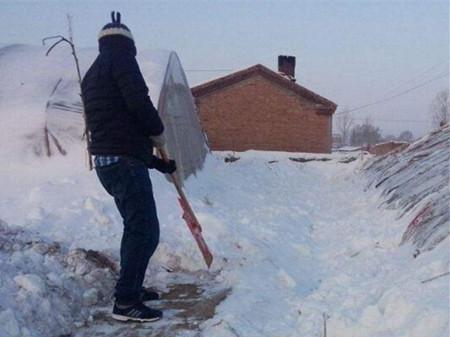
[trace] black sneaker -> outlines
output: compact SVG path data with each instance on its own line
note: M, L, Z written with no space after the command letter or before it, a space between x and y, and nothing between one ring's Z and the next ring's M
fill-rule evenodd
M160 299L160 297L158 293L147 288L145 288L143 287L141 291L140 298L140 299L142 302L158 300Z
M128 321L145 322L151 322L156 321L162 318L163 314L160 310L152 309L148 307L141 303L139 303L122 309L117 306L117 304L114 304L112 318L124 322Z

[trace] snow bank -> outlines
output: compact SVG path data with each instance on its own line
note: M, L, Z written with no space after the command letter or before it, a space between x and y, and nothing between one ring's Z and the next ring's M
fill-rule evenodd
M211 212L221 212L219 218L228 228L227 240L237 240L239 247L245 247L240 258L233 258L230 248L217 250L226 252L227 261L220 275L233 285L233 292L219 308L217 316L204 325L204 336L266 336L313 337L324 336L324 324L329 337L384 337L388 336L417 337L441 337L448 334L449 289L447 272L449 267L448 240L428 255L414 259L412 247L398 247L406 224L404 219L397 219L396 211L376 207L380 196L372 190L364 191L365 177L357 174L366 158L347 164L336 154L329 157L330 161L301 163L289 161L289 157L308 157L302 154L290 155L251 152L234 154L240 159L224 166L217 164L214 177L199 176L199 185L217 188L203 190L212 206ZM207 238L212 242L214 252L226 243L217 244L217 238ZM445 275L430 282L423 282L438 275ZM209 226L207 221L204 225L207 235ZM188 185L190 191L195 190L194 186Z
M432 250L450 234L450 215L449 211L450 199L449 179L450 169L450 126L446 126L428 135L412 144L406 149L368 162L364 169L369 181L369 187L373 187L381 190L382 202L379 208L398 209L398 219L407 218L408 225L402 237L402 243L411 242L418 248L416 255L423 251Z
M78 249L69 251L58 243L38 238L34 233L21 229L8 226L5 222L0 221L0 299L0 337L33 336L58 336L68 334L89 319L90 307L95 304L109 301L115 273L110 265L100 263L101 259L108 260L106 256Z

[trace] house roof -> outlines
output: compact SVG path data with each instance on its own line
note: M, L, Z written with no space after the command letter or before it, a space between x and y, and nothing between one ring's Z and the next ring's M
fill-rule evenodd
M273 82L297 94L302 97L315 103L318 111L327 114L333 114L336 109L337 105L333 102L296 83L260 64L258 64L222 77L218 78L200 85L191 88L194 97L201 97L234 84L255 75L260 75Z

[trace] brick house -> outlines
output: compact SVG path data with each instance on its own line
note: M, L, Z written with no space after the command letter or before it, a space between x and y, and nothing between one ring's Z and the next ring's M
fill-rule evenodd
M259 150L322 153L330 153L332 146L332 116L336 109L337 105L321 96L295 83L295 58L290 56L279 56L279 73L275 72L260 64L248 68L211 81L192 88L202 127L207 136L209 145L211 150L224 150L243 151L251 149Z

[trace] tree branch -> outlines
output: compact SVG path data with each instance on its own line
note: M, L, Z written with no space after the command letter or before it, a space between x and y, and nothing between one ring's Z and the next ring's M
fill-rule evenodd
M62 42L65 42L69 44L71 48L75 63L77 72L78 80L80 87L81 91L81 73L74 43L70 40L66 38L62 35L51 36L47 37L42 40L43 45L45 46L46 41L51 40L60 39L54 43L46 52L47 57L54 47L55 47ZM81 93L80 95L83 107L83 117L85 121L85 128L83 138L86 137L87 145L88 159L89 169L92 170L93 166L92 159L89 148L89 134L86 123L86 119L84 105L84 101Z

